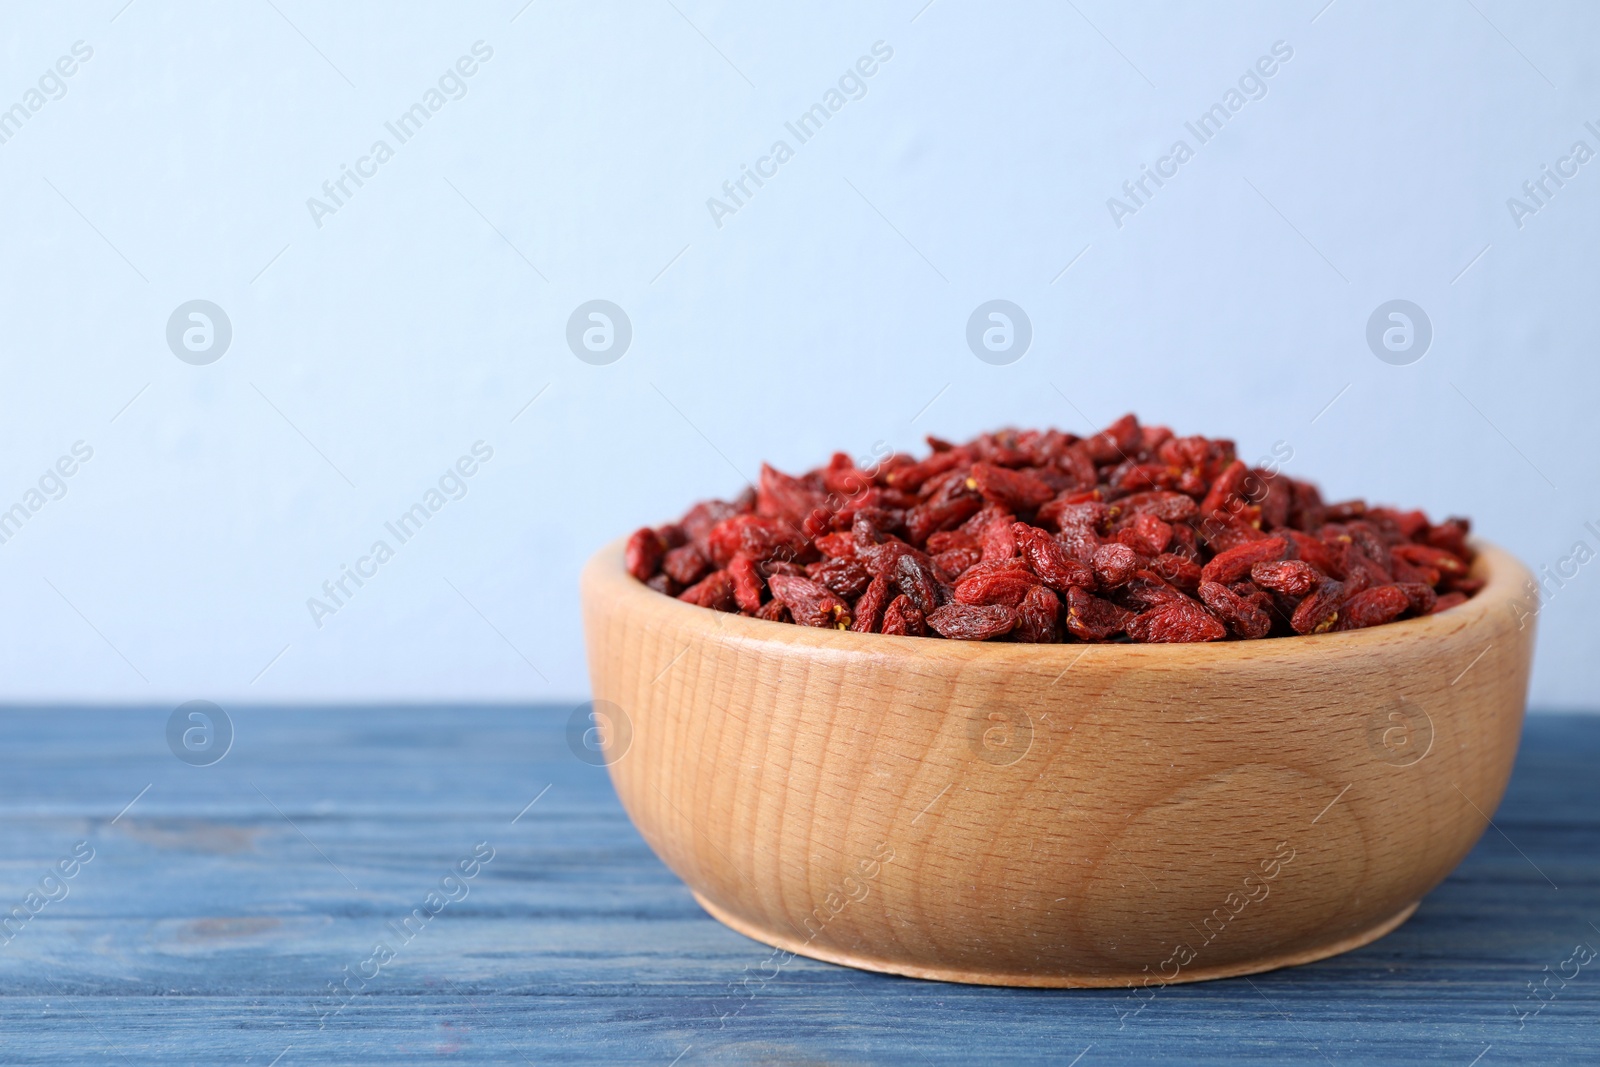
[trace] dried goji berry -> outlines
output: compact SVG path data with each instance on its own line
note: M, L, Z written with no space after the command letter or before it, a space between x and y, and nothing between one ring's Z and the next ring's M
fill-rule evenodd
M1143 565L1143 561L1137 552L1123 544L1114 543L1101 546L1095 551L1093 557L1093 570L1100 586L1109 589L1126 583Z
M1151 569L1141 568L1114 594L1125 604L1138 610L1156 607L1176 602L1193 603L1192 599L1183 592L1163 579Z
M904 636L923 636L926 631L925 619L922 613L909 598L902 594L896 597L889 605L884 614L881 630L884 634Z
M949 639L978 641L987 640L1009 633L1016 624L1017 616L1014 610L1003 605L975 605L952 603L925 615L927 624L942 636Z
M656 574L660 566L666 547L662 539L653 529L646 527L638 530L630 536L625 548L625 567L631 575L641 581L646 581Z
M748 613L756 613L762 605L763 582L755 562L749 557L741 554L735 556L728 566L727 571L732 581L736 601L741 611Z
M1130 451L1136 451L1142 440L1140 424L1135 416L1130 413L1120 418L1105 429L1085 440L1083 444L1089 456L1097 463L1110 463L1125 458Z
M1172 527L1164 521L1144 512L1132 515L1130 523L1117 532L1117 540L1146 556L1153 557L1164 552L1172 537Z
M789 609L797 624L815 627L848 628L851 622L849 606L845 601L826 587L808 578L785 576L774 576L767 581L774 598L782 601Z
M1364 628L1388 622L1407 610L1410 605L1410 598L1398 586L1390 584L1377 586L1355 594L1347 599L1340 610L1340 618L1334 627L1338 630L1348 630Z
M802 532L785 520L748 514L739 514L716 523L707 536L706 542L712 563L723 567L735 555L741 552L758 560L780 558L801 562L815 558L815 548Z
M933 533L958 526L981 508L981 498L975 495L956 496L945 500L931 501L916 505L907 514L905 522L912 543L921 543Z
M967 454L954 450L936 453L925 460L891 470L883 478L888 486L914 493L927 479L946 472L969 460Z
M1291 492L1291 502L1288 523L1297 530L1306 531L1318 529L1326 520L1326 510L1318 489L1310 483L1294 479L1288 479Z
M1226 584L1230 583L1249 573L1253 564L1280 559L1287 547L1287 541L1282 538L1270 538L1239 545L1218 554L1202 568L1202 581Z
M814 542L819 551L826 557L834 559L854 559L856 548L854 538L849 532L837 531L815 538Z
M921 554L904 553L897 560L893 576L902 594L910 598L914 605L926 616L937 607L941 600L940 582L926 560Z
M1248 571L1252 581L1263 588L1291 597L1299 598L1310 594L1316 587L1323 576L1312 566L1301 559L1253 563Z
M687 586L692 585L714 569L711 564L694 544L687 544L667 552L663 558L661 569L682 585Z
M1155 643L1187 643L1220 640L1228 634L1223 624L1193 601L1168 603L1135 616L1127 625L1127 633L1136 641Z
M1129 492L1170 489L1176 485L1180 472L1175 469L1164 465L1128 460L1116 467L1107 479L1111 487Z
M699 606L727 612L734 612L738 610L738 604L735 596L733 580L726 570L716 570L678 595L678 599Z
M1043 584L1061 593L1074 586L1092 590L1097 585L1092 567L1072 558L1058 540L1042 530L1023 523L1016 523L1010 528L1022 559Z
M1018 561L1015 566L1005 566L1013 561L996 561L996 563L983 563L973 568L955 586L954 597L957 602L969 605L987 605L1000 604L1014 609L1020 603L1030 590L1039 584L1039 578Z
M1202 580L1202 567L1187 557L1170 553L1162 553L1151 560L1149 569L1158 575L1165 581L1189 593L1195 592Z
M966 484L981 493L983 497L1012 511L1034 511L1056 495L1049 485L1029 471L1010 470L987 463L981 462L973 465Z
M843 599L852 600L861 595L871 581L873 576L860 564L851 560L830 560L808 564L805 569L806 576L828 588Z
M1195 528L1197 536L1212 553L1219 554L1240 545L1267 539L1266 535L1243 517L1250 509L1246 508L1237 513L1212 512L1199 518Z
M1018 555L1018 548L1012 532L1012 523L1008 521L1000 521L991 525L983 540L981 558L984 561L1000 560L1013 558Z
M1417 582L1397 582L1396 587L1402 590L1408 598L1409 610L1418 615L1424 615L1432 613L1436 604L1438 597L1433 588L1429 585Z
M1331 578L1324 578L1317 589L1304 598L1295 609L1291 618L1291 626L1298 633L1320 633L1329 630L1337 623L1341 604L1348 595L1344 583Z
M1302 560L1325 575L1331 573L1333 563L1321 541L1315 537L1298 529L1289 529L1274 532L1279 536L1285 536L1291 544L1285 558Z
M1272 621L1270 615L1255 604L1239 595L1220 583L1202 581L1198 589L1200 599L1211 612L1241 638L1264 638L1271 631Z
M929 536L924 547L929 554L936 555L958 549L967 549L982 550L982 538L964 529L939 531Z
M1433 568L1445 575L1467 575L1469 568L1465 560L1446 550L1429 545L1411 543L1396 546L1392 551L1393 555L1415 565Z
M1016 608L1017 621L1012 633L1013 640L1028 643L1049 643L1059 640L1057 626L1061 611L1061 603L1056 593L1041 585L1034 585Z
M881 627L886 607L894 595L893 588L887 576L880 574L872 578L867 588L856 601L853 608L853 616L850 629L855 632L877 632Z
M1200 504L1199 509L1202 514L1223 510L1235 510L1245 504L1239 495L1249 470L1242 461L1234 460L1211 485L1207 494Z
M1066 592L1067 604L1066 626L1070 633L1084 641L1103 641L1123 631L1133 617L1133 613L1109 601L1093 595L1078 587L1069 587Z
M1200 511L1193 498L1181 492L1165 491L1152 491L1134 494L1116 502L1127 512L1148 514L1169 523L1189 520Z
M967 570L981 560L981 552L978 548L962 547L942 552L934 557L935 562L952 578L958 578Z
M756 617L770 621L791 623L794 621L792 615L786 605L781 601L773 599L762 605L756 612Z
M1470 530L1470 521L1464 518L1453 517L1436 526L1427 527L1422 537L1423 542L1431 546L1444 550L1461 559L1470 559L1471 552L1466 540Z

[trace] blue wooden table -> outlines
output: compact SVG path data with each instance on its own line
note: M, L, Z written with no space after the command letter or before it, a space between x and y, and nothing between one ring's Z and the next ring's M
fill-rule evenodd
M1600 1063L1600 958L1586 959L1600 944L1600 828L1594 786L1600 766L1600 717L1533 716L1507 800L1475 852L1397 933L1343 958L1251 978L1164 988L1145 1004L1117 991L1029 991L947 985L868 974L798 958L748 996L734 987L771 953L709 919L630 827L601 769L584 764L567 748L565 708L434 708L338 709L231 708L232 750L209 767L180 762L166 738L170 709L13 708L0 714L7 768L0 790L0 1056L5 1064L278 1064L411 1062L669 1064L1280 1063Z

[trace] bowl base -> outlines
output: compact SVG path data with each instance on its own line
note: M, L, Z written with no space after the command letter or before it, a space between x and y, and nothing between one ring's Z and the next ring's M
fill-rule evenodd
M1144 972L1121 974L1020 973L989 972L962 968L924 966L877 958L821 946L758 928L736 918L691 890L697 902L716 920L747 937L794 954L858 969L921 979L968 984L1046 988L1128 988L1147 980L1150 976ZM1382 937L1402 925L1416 910L1421 901L1410 904L1398 913L1365 930L1339 940L1296 952L1183 971L1173 980L1152 985L1182 984L1248 975L1314 962L1359 948Z

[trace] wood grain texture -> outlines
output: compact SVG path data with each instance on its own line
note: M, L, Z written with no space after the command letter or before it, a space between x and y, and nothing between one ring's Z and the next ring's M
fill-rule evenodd
M717 919L787 952L915 977L1018 986L1115 986L1192 981L1258 972L1347 951L1389 931L1466 856L1501 797L1515 755L1527 688L1533 632L1512 609L1528 573L1511 556L1484 544L1476 566L1488 588L1452 612L1360 631L1276 640L1183 646L973 644L812 629L708 612L657 594L625 575L619 542L600 552L584 572L583 589L593 691L614 720L617 750L609 767L620 798L644 837Z
M1600 756L1600 717L1531 715L1513 781L1491 831L1406 924L1377 943L1323 962L1243 979L1167 987L1145 1000L1122 990L1027 990L921 982L792 958L769 980L771 951L712 921L631 827L602 771L574 759L564 736L570 707L229 708L238 730L233 752L210 769L182 766L164 747L166 708L18 708L0 712L0 749L12 756L0 781L0 899L16 902L77 839L97 849L65 900L49 905L0 951L0 1062L8 1064L308 1064L449 1062L625 1065L770 1064L1067 1064L1173 1064L1404 1064L1591 1064L1600 1011L1600 975L1588 966L1530 1018L1528 982L1541 982L1581 942L1600 943L1600 826L1592 788ZM479 839L498 849L466 900L443 911L345 1012L318 1029L327 984L360 959L461 852ZM111 819L148 784L150 790L119 820Z

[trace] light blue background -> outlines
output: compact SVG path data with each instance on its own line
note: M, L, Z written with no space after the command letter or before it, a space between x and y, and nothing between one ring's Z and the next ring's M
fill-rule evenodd
M1600 123L1597 8L1490 0L1207 5L828 3L793 11L695 0L444 6L110 3L7 10L0 46L0 108L13 103L79 39L94 55L0 150L5 223L0 249L0 506L9 506L78 439L95 455L0 551L0 698L11 700L577 699L587 690L575 589L579 565L603 542L712 494L731 495L763 459L797 470L827 458L1015 423L1085 431L1130 409L1180 431L1234 436L1250 458L1287 443L1290 472L1347 495L1462 514L1535 567L1558 562L1580 538L1600 549L1600 481L1593 446L1599 161L1590 163L1519 230L1505 202ZM1600 708L1594 661L1600 564L1585 565L1542 612L1533 699L1541 707ZM479 439L495 454L450 503L319 631L305 603ZM715 227L705 204L880 39L894 57L739 213ZM1120 230L1105 206L1278 40L1294 52L1252 101ZM495 50L466 87L319 229L305 205L479 39ZM967 315L990 298L1015 300L1033 320L1033 348L1013 366L986 366L964 344ZM1365 347L1367 316L1392 297L1421 304L1436 334L1420 363L1390 367ZM199 297L226 308L235 336L222 360L200 368L178 361L164 343L172 309ZM610 367L580 363L563 340L569 313L594 297L627 309L633 346Z

